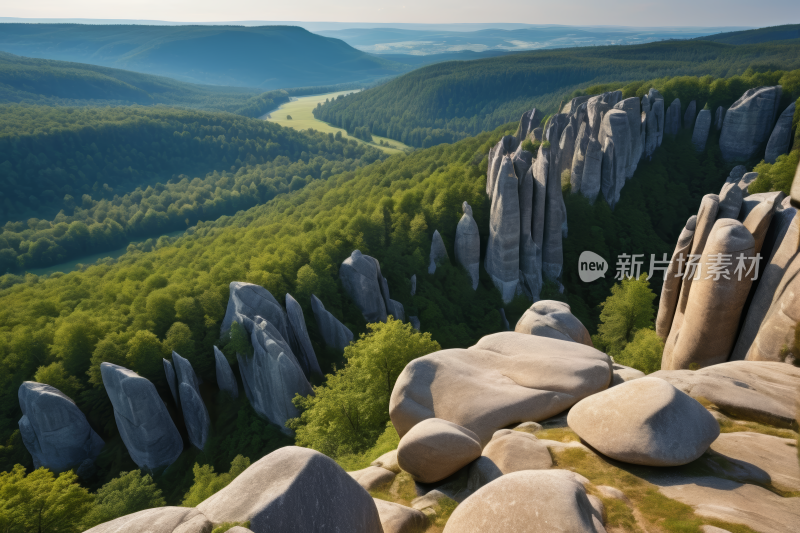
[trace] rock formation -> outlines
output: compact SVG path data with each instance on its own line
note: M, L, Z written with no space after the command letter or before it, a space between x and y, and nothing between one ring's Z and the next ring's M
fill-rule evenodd
M323 377L317 358L312 346L305 320L303 311L300 305L291 295L287 293L285 300L290 333L293 342L290 342L294 353L304 373L309 380L312 375Z
M409 316L409 322L417 331L421 331L421 325L417 316Z
M454 249L456 260L469 274L472 280L472 286L473 290L477 289L479 278L480 248L480 239L479 230L476 222L473 217L472 210L469 204L465 200L462 204L463 215L457 226Z
M512 155L519 146L520 142L517 137L511 136L504 136L490 151L488 159L489 163L487 171L487 187L486 191L487 195L491 199L495 191L497 178L504 157Z
M601 189L601 170L603 158L603 148L597 139L591 139L587 144L587 148L586 152L580 191L583 195L593 203L599 194Z
M520 120L517 132L515 134L516 139L523 140L528 138L535 128L539 127L544 117L544 113L535 108L531 110L524 112Z
M114 415L120 435L133 461L142 469L154 469L172 464L183 451L183 441L155 387L150 381L123 367L103 361L100 366L103 383L114 410Z
M443 240L437 229L435 230L432 239L431 248L429 258L429 263L428 274L433 274L436 270L437 264L442 264L445 262L449 262L449 258Z
M792 124L795 111L796 102L792 102L780 115L767 143L764 160L768 163L774 163L780 155L786 154L789 150L792 139Z
M228 332L237 314L248 316L251 320L257 315L269 321L279 331L283 338L289 338L287 317L282 307L269 291L262 287L254 284L243 282L231 282L229 299L226 311L220 330L221 336Z
M612 109L605 116L601 125L599 141L604 147L604 152L601 190L608 203L613 208L618 201L620 192L625 183L628 176L629 162L633 155L631 149L632 141L627 114L619 109Z
M723 158L727 161L742 161L750 159L763 144L767 142L777 113L782 90L780 86L773 87L760 87L746 91L726 112L719 142Z
M412 275L410 279L411 287L410 295L413 296L416 294L416 287L417 283L416 274ZM471 213L471 208L470 211Z
M495 285L500 291L504 302L510 302L516 293L519 279L520 207L519 203L518 182L511 159L504 156L498 175L492 200L490 216L489 238L485 262L485 267Z
M238 399L238 383L227 359L223 353L214 345L215 364L215 368L218 386L221 391L225 391L234 399Z
M562 203L563 199L561 189L560 175L553 176L554 163L552 149L548 155L540 149L540 157L550 157L549 166L550 171L546 182L542 253L542 274L544 279L555 280L560 276L563 264L562 232L563 218Z
M174 507L168 506L142 510L99 525L86 531L85 533L189 533L211 532L213 526L204 515L196 509L184 507ZM241 528L228 529L232 533L239 533L234 530Z
M681 112L681 104L680 99L675 98L666 111L664 134L676 135L680 129L681 123L680 110Z
M568 341L576 342L594 347L588 331L585 327L571 312L570 306L563 302L548 300L542 300L533 304L522 316L516 324L515 332Z
M615 105L615 109L625 111L628 120L629 148L629 152L628 163L625 174L626 179L630 179L633 175L641 158L643 151L640 134L641 126L641 106L639 98L628 98Z
M717 131L721 131L724 123L724 119L726 111L726 108L719 106L715 112L714 121L714 125Z
M693 215L687 222L679 237L669 265L664 277L656 322L656 332L662 340L666 340L672 325L679 294L687 260L691 249L697 221L697 216Z
M481 455L481 444L477 435L470 430L448 421L437 418L428 418L415 425L401 438L397 451L397 458L399 467L410 474L417 482L430 483L442 480L476 459Z
M547 446L533 435L526 432L503 429L494 433L493 437L484 449L480 457L470 466L468 480L468 490L476 490L502 476L514 472L526 470L538 470L549 469L554 464Z
M532 234L533 222L533 207L534 186L533 169L529 169L519 180L520 224L519 257L520 265L519 278L521 289L525 292L529 299L535 300L540 293L542 284L541 275L541 251L534 242ZM473 283L477 286L477 280Z
M695 100L692 100L687 107L686 111L684 115L684 127L687 129L691 129L696 120L697 110L697 104Z
M651 95L651 101L652 111L656 121L656 147L660 146L663 140L664 122L664 99L659 95L654 99ZM652 88L651 92L655 90Z
M54 387L40 383L24 381L18 390L18 398L22 416L18 423L22 440L26 448L32 457L35 470L42 467L58 473L74 468L86 461L93 462L104 446L104 442L90 426L85 416L71 399Z
M385 322L387 318L387 311L382 290L383 279L378 261L372 257L364 255L358 250L354 250L351 254L341 265L339 271L339 276L346 292L355 303L368 323Z
M199 382L190 362L173 351L172 358L176 373L180 402L190 442L201 451L203 450L207 439L210 427L210 417L199 392Z
M162 359L162 362L165 373L165 376L172 396L176 406L180 406L179 399L179 394L176 374L173 366L171 362L166 359Z
M704 109L698 113L692 137L692 142L695 148L699 152L704 151L710 130L712 117L710 110Z
M315 295L311 295L311 304L319 332L326 346L330 347L338 351L343 351L346 346L350 344L354 337L353 333L329 312L325 308L321 301Z

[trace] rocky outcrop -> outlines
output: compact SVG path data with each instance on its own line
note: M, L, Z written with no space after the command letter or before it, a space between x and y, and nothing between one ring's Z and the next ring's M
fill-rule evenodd
M726 112L726 108L719 106L715 112L714 121L714 125L717 131L721 131L724 123L724 119Z
M614 108L626 112L628 121L628 129L630 140L628 164L625 173L626 180L631 178L635 172L643 152L643 147L640 134L641 126L641 106L639 98L628 98L615 105Z
M579 127L575 143L575 148L570 175L570 180L571 192L574 194L581 193L583 173L585 167L586 153L590 139L588 122L584 120Z
M421 331L421 325L418 317L416 316L409 316L409 322L417 331Z
M512 136L504 136L490 151L488 159L489 163L487 171L487 185L486 192L490 199L492 198L496 187L497 177L504 158L513 154L518 148L520 143L519 138Z
M567 124L563 130L558 144L559 162L558 173L559 178L565 170L571 170L575 150L576 132L571 124Z
M710 110L704 109L697 114L697 116L692 137L692 142L696 151L701 152L705 150L706 144L710 130L712 118Z
M782 90L780 86L762 87L747 90L726 112L719 142L723 158L727 161L742 161L750 159L768 140L777 112Z
M767 143L764 160L768 163L774 163L780 155L786 154L791 146L792 136L792 124L795 111L796 102L792 102L780 115Z
M287 317L282 307L269 291L262 287L254 284L243 282L231 282L229 299L226 311L220 330L221 336L228 332L237 314L245 316L253 320L256 316L260 316L271 323L285 339L289 338Z
M607 355L583 344L512 332L487 335L471 348L442 350L416 359L407 365L396 381L390 401L390 417L401 437L422 420L435 417L455 423L476 433L484 444L488 442L495 431L514 423L543 420L566 409L584 397L608 388L611 378L611 362Z
M503 429L496 432L479 457L470 467L468 477L468 489L474 491L504 475L523 470L542 470L552 468L553 461L546 445L530 433Z
M681 119L680 115L681 109L681 104L680 99L676 98L666 110L665 125L664 134L676 135L680 129L681 123Z
M686 464L699 458L720 433L719 425L711 414L699 403L664 380L651 377L645 377L624 383L584 399L573 406L568 415L568 425L589 445L610 458L629 463L652 466L677 466Z
M666 340L672 324L685 270L685 266L691 249L696 226L697 216L693 215L687 222L679 237L669 265L664 277L655 327L657 333L662 340Z
M24 381L18 390L18 398L22 416L18 423L22 440L26 448L31 455L35 469L43 467L57 473L76 467L85 461L93 462L104 446L104 442L90 426L86 418L73 401L59 390L49 385L28 381Z
M162 359L163 366L167 383L176 406L180 406L179 398L179 394L176 373L171 361L166 359Z
M777 488L788 491L800 491L800 466L798 462L796 450L796 443L789 439L753 432L722 433L711 446L712 451L722 456L739 468L748 471L743 477L736 476L737 480L745 482L762 483L771 483Z
M651 102L652 110L656 123L656 147L661 145L663 138L665 113L663 96L657 95L656 99L651 95ZM654 92L654 89L650 90Z
M593 203L599 194L601 189L601 176L603 156L603 146L595 139L591 139L587 144L585 159L581 183L580 193L582 194Z
M535 108L534 109L524 112L521 118L517 131L514 136L517 139L524 140L528 138L535 128L539 127L544 117L544 113Z
M544 216L542 252L542 273L543 279L555 280L560 276L563 264L562 229L563 221L562 198L560 176L553 172L556 164L554 160L553 151L540 150L539 157L549 157L549 174L545 185Z
M403 471L408 472L417 482L430 483L442 480L476 459L481 455L481 444L477 435L471 431L454 423L437 418L428 418L413 426L400 440L397 451L398 464Z
M374 499L383 529L383 533L418 533L424 530L427 525L427 519L426 515L419 511L396 503L379 499Z
M353 333L329 312L325 308L321 301L315 295L311 295L311 305L319 332L326 346L330 347L338 351L343 351L346 346L350 344L354 337Z
M290 343L293 351L308 380L313 375L321 378L323 375L321 370L308 333L303 311L300 305L291 295L287 293L285 299L289 328L291 339Z
M213 527L206 517L196 509L184 507L158 507L160 508L147 509L118 518L89 529L84 533L209 533Z
M495 285L501 293L504 302L510 302L516 293L519 279L520 206L519 202L518 181L510 158L505 157L500 167L492 200L490 216L489 238L485 262L485 267Z
M570 306L563 302L548 300L543 300L535 303L522 315L516 325L515 332L568 341L576 342L594 347L588 331L585 327L571 312Z
M114 415L120 435L133 461L142 469L154 469L172 464L183 450L183 441L155 387L150 381L123 367L103 361L100 366L103 383L114 410Z
M375 503L368 493L333 460L314 450L290 446L276 450L253 464L227 486L201 503L197 509L214 524L249 521L251 529L256 532L277 531L285 532L336 531L359 533L378 533L383 532Z
M417 283L416 274L412 275L410 279L411 287L410 295L413 296L416 294L416 289ZM471 213L471 208L470 211Z
M534 186L533 169L530 169L519 181L520 219L520 241L519 245L520 269L520 284L529 299L535 300L539 296L542 284L541 275L541 251L534 241L532 233L533 223L533 210ZM477 286L477 278L473 284Z
M472 286L473 290L477 289L479 278L480 248L480 239L479 230L476 222L473 217L472 209L466 201L462 203L463 214L458 224L456 230L455 245L454 249L456 260L469 274L472 281Z
M341 265L339 271L339 277L346 292L355 303L368 323L385 322L387 318L387 312L381 285L383 280L378 261L370 256L364 255L358 250L354 250L351 254Z
M443 240L437 229L435 230L432 239L429 261L428 274L432 274L435 273L437 265L443 264L450 261Z
M627 179L630 161L633 156L631 149L632 143L632 137L630 132L627 114L623 110L612 109L605 115L600 130L599 141L604 147L604 152L602 178L602 191L606 200L613 209L619 199L619 194ZM608 147L613 144L613 149Z
M692 100L687 107L686 111L684 115L684 127L687 129L691 129L693 124L695 124L696 117L697 113L697 102L694 100Z
M198 379L190 362L173 351L171 356L175 367L180 403L190 443L202 451L207 439L210 427L210 418L206 407L200 395Z
M737 183L726 183L723 186L719 196L720 200L719 205L719 210L717 216L718 219L726 218L733 219L737 219L740 212L743 199L743 192L741 188L737 186Z
M225 355L214 345L215 366L215 370L218 386L221 391L224 391L230 395L232 399L238 399L238 385L235 376Z

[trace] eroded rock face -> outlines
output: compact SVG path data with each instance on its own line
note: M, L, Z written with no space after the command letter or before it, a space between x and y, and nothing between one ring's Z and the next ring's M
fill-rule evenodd
M165 376L172 396L176 406L180 406L179 400L179 396L177 380L176 373L171 361L162 358L162 362L165 373Z
M484 533L488 531L504 531L524 533L551 532L576 533L600 533L605 531L601 523L595 516L585 490L572 473L564 470L525 470L505 475L483 487L463 501L452 514L444 529L444 533Z
M483 451L480 458L470 466L468 489L474 491L502 476L514 472L525 470L544 470L552 467L552 458L546 445L530 433L505 429L496 432Z
M767 163L774 163L780 155L786 154L789 150L792 139L792 124L795 111L796 102L792 102L781 114L770 136L766 149L764 158Z
M570 177L571 191L574 195L581 192L582 181L588 145L590 139L588 122L585 120L579 124L575 145L575 150L572 162Z
M697 102L694 100L692 100L687 107L686 111L684 115L684 128L690 129L695 122L697 114Z
M800 466L797 459L796 444L792 440L764 434L751 432L722 433L717 440L711 445L711 450L723 456L729 461L735 463L734 470L744 470L745 477L735 479L745 482L764 483L771 483L782 490L791 491L800 490Z
M358 250L354 250L348 258L340 265L339 277L346 292L355 303L368 323L385 322L387 318L387 312L381 285L383 279L378 261L372 257L364 255Z
M288 292L285 299L290 332L293 342L289 343L293 346L293 352L301 366L305 375L309 380L313 374L322 378L322 373L307 330L303 311L300 305Z
M744 161L754 156L757 150L768 140L777 111L782 91L780 86L762 87L747 90L726 112L720 138L720 147L723 158L727 161Z
M564 221L562 206L563 198L561 188L560 175L553 169L558 167L552 151L540 150L540 157L549 157L549 170L546 183L543 236L542 255L542 270L543 278L554 280L560 276L563 264L562 229ZM537 187L536 194L539 192Z
M432 239L429 261L428 273L432 274L436 271L437 264L442 264L449 261L449 257L446 250L444 243L441 236L437 230L435 230Z
M321 301L315 295L311 295L311 300L312 310L314 314L318 329L326 345L335 349L341 351L352 341L354 337L353 333L329 312L325 308Z
M699 153L705 150L707 140L711 126L712 118L710 110L704 109L698 113L692 137L692 142L695 148Z
M477 435L470 430L448 421L437 418L428 418L415 425L401 438L397 451L397 458L400 468L409 473L417 482L430 483L439 481L451 475L481 455L481 444Z
M681 102L677 97L666 110L665 125L665 134L676 135L680 129L681 121L680 113L681 109Z
M651 377L644 377L618 385L580 401L569 411L568 424L584 441L608 457L628 463L653 466L677 466L689 463L700 457L721 432L718 424L712 415L699 403L664 380Z
M714 125L717 131L721 131L724 123L724 117L726 112L726 108L719 106L715 112L714 121Z
M603 145L606 156L603 161L603 165L609 165L608 172L603 167L603 183L602 188L604 196L612 208L618 201L621 190L625 183L631 167L636 168L631 162L632 156L632 138L627 113L619 109L612 109L604 116L598 140ZM611 154L608 153L607 142L610 138L613 143L613 150Z
M214 345L215 365L217 380L219 389L226 392L234 399L238 399L238 383L227 359L223 353Z
M253 464L227 486L201 503L197 508L214 524L239 521L250 521L250 529L257 533L272 531L304 533L310 531L344 531L356 533L382 533L378 509L369 494L331 459L320 453L310 449L289 446L276 450Z
M477 289L479 278L480 248L480 238L478 226L472 215L472 209L466 201L462 204L463 214L456 229L455 250L456 261L468 272L472 281L472 286L473 290Z
M535 108L531 110L524 112L522 116L515 136L517 139L524 140L533 132L533 130L539 126L544 117L543 112Z
M173 351L172 358L176 372L178 389L182 411L190 442L199 449L203 450L210 428L210 418L205 405L200 395L198 379L190 362Z
M666 340L672 324L685 270L686 261L691 249L697 221L697 216L693 215L687 222L679 237L664 278L656 322L656 332L662 340Z
M506 332L485 336L472 348L443 350L417 359L408 364L397 380L390 400L390 417L401 437L422 420L430 418L440 418L462 426L477 434L483 444L488 443L495 431L515 423L544 420L563 411L584 397L608 388L611 378L611 362L607 355L583 344L512 332Z
M86 533L200 533L211 532L212 525L205 516L196 509L183 507L160 507L158 508L148 509L133 513L99 525L86 531Z
M517 137L511 136L505 136L490 150L489 157L489 165L487 171L487 187L486 192L490 199L492 199L496 185L497 177L504 157L512 155L519 146L519 141Z
M34 468L44 467L56 473L64 472L88 460L93 462L104 446L104 442L90 426L86 418L73 401L59 390L49 385L28 381L24 381L17 391L20 408L23 414L18 423L24 445L33 458Z
M582 194L593 203L596 199L601 189L601 171L603 156L602 145L595 139L590 139L587 145L585 160L581 183L580 193Z
M288 326L286 314L278 302L269 291L262 287L254 284L242 282L231 282L230 287L230 295L225 315L220 330L221 336L230 330L232 324L237 314L241 314L253 320L256 316L260 316L271 323L279 331L283 338L289 338L288 331Z
M593 347L592 341L588 331L585 327L571 312L570 306L563 302L548 300L543 300L535 303L524 313L517 323L514 331L527 334L581 343Z
M627 114L630 142L630 149L626 174L626 178L631 178L635 171L641 158L643 150L640 133L641 119L641 109L640 100L634 97L623 100L615 105L615 109L622 110Z
M719 211L717 217L718 218L724 218L737 219L740 212L743 199L743 192L737 183L724 184L720 193Z
M183 441L154 385L150 381L123 367L104 362L100 366L103 383L113 407L117 428L132 459L142 469L154 469L172 464L183 450Z
M510 302L516 294L519 276L520 210L518 188L518 181L510 158L505 157L499 170L495 189L492 199L490 219L490 231L485 262L485 267L502 296L504 302Z

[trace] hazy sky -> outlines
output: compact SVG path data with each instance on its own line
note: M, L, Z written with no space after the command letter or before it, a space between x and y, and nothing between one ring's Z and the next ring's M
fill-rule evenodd
M506 22L537 24L656 26L763 26L800 23L800 0L671 0L667 1L633 0L502 0L498 1L472 0L280 0L0 0L0 17L141 19L195 22L260 20L283 21L398 22L413 23Z

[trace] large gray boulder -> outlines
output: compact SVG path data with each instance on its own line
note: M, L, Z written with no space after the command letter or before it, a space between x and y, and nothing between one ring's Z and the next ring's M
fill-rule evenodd
M592 341L588 331L585 327L571 312L571 307L567 303L551 300L541 300L533 304L520 318L515 327L515 332L581 343L593 347Z
M215 364L215 368L218 386L221 391L225 391L234 399L238 399L238 385L235 376L225 355L214 345Z
M503 332L484 337L470 349L447 349L418 358L407 365L396 381L390 401L390 417L401 437L422 420L435 417L455 423L476 433L483 444L487 443L495 431L515 423L544 420L563 411L584 397L608 388L611 378L611 362L607 355L583 344L513 332Z
M544 117L544 113L534 107L532 110L524 112L521 117L518 129L514 136L521 141L527 139L534 129L540 126L541 122Z
M479 278L480 248L480 239L479 230L476 222L473 217L471 206L466 201L462 203L463 214L456 228L456 233L454 251L456 260L469 274L472 281L472 286L473 290L477 289Z
M226 311L220 330L221 336L230 330L232 323L235 319L237 314L243 315L253 320L256 316L260 316L271 323L280 333L285 338L289 338L288 329L288 321L285 312L278 302L268 290L260 286L244 282L231 282L229 299Z
M385 301L381 286L383 279L378 261L370 256L364 255L358 250L354 250L351 254L341 265L339 271L339 277L346 292L355 303L368 323L386 322L387 316Z
M260 317L256 317L255 321L251 321L245 317L237 317L248 332L254 352L252 356L237 353L239 368L247 398L256 412L281 428L284 433L291 434L290 430L284 426L287 420L299 416L299 412L292 402L295 395L307 396L313 393L312 387L307 380L303 371L286 342L272 324Z
M662 340L666 340L672 324L682 284L683 276L686 271L685 266L691 249L697 221L697 216L693 215L688 220L679 237L667 270L664 275L656 323L656 332Z
M706 144L710 130L712 118L710 110L704 109L698 113L692 137L692 142L697 152L701 152L705 150Z
M676 98L666 110L665 125L665 134L676 135L680 129L681 121L680 113L681 109L681 104L680 99Z
M533 169L530 169L519 181L520 221L520 240L519 244L520 270L520 283L527 296L532 299L538 298L541 290L541 251L533 240L532 228L534 189ZM474 278L474 286L477 286L477 278Z
M109 363L103 362L100 367L102 380L114 410L114 415L120 435L133 461L142 469L154 469L172 464L183 451L183 441L154 385L150 381L123 367Z
M580 192L593 204L601 190L601 175L603 156L603 147L595 138L588 140L581 182Z
M389 501L378 499L374 499L380 518L381 524L383 528L383 533L419 533L425 530L427 523L427 516L420 511Z
M677 466L686 464L699 458L719 435L720 429L716 420L701 404L662 379L650 377L644 377L626 382L582 400L572 407L567 418L569 427L593 448L613 459L629 463L652 466Z
M481 455L481 443L477 435L470 430L448 421L437 418L428 418L417 423L401 437L397 450L397 460L400 468L411 475L417 482L430 483L439 481L449 476L473 461Z
M309 336L302 308L298 302L287 292L285 299L287 313L290 333L293 342L291 342L293 352L301 366L305 375L309 380L313 374L321 378L323 375L321 370Z
M172 507L168 506L142 510L99 525L88 530L84 533L209 533L213 526L205 516L196 509L184 507ZM230 533L237 533L232 528Z
M200 450L204 448L210 428L210 419L208 411L200 395L198 379L190 362L173 351L172 358L176 373L180 402L190 442Z
M104 447L104 442L90 426L86 418L73 401L59 390L49 385L25 380L17 391L20 408L23 414L18 423L24 445L33 458L34 468L46 468L56 473L62 472L78 466L85 461L93 461Z
M727 161L742 161L750 159L768 140L777 112L782 90L781 86L751 88L730 107L726 113L720 138L720 147L723 158Z
M431 274L435 273L437 264L442 264L449 261L449 257L446 250L443 240L438 230L435 230L432 239L431 248L429 258L429 264L428 273Z
M689 130L695 122L696 117L697 113L697 104L695 100L692 100L687 107L686 111L684 115L684 127Z
M767 144L764 160L768 163L774 163L780 155L786 154L791 146L792 136L792 124L795 111L796 102L792 102L780 115Z
M542 470L551 468L553 464L552 458L546 444L527 432L502 429L494 433L491 440L484 449L480 457L470 466L468 477L468 490L474 491L504 475L523 470Z
M460 504L452 514L444 528L444 533L484 533L490 531L524 533L606 533L602 523L596 516L585 489L572 472L564 470L524 470L505 475L476 491Z
M640 160L643 149L640 133L641 125L641 107L639 98L632 97L624 100L615 105L615 109L624 111L627 116L628 126L628 130L630 141L628 163L625 174L625 177L629 179L633 176Z
M290 446L276 450L253 464L227 486L201 503L197 508L214 524L249 521L253 533L284 532L336 531L358 533L383 533L377 509L370 495L332 459L312 449Z
M519 201L518 181L510 158L505 157L499 171L495 189L492 199L490 216L489 238L485 262L485 268L491 277L493 282L500 292L504 302L510 302L517 292L519 277L520 208Z
M555 163L552 150L548 152L540 150L540 157L549 157L549 172L546 183L542 254L542 270L543 278L553 280L560 276L563 264L562 229L564 219L562 207L563 199L561 187L560 175L553 172Z
M353 333L329 312L325 308L321 301L315 295L311 295L311 304L319 332L326 346L330 347L338 351L343 351L345 347L351 343L354 337Z

